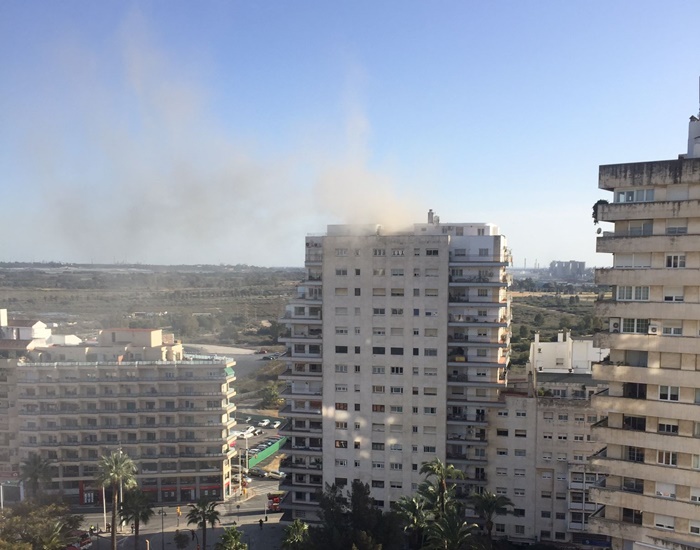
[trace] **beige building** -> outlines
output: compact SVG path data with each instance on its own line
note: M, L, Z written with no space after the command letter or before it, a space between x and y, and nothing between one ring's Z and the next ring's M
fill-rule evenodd
M688 153L674 160L600 166L598 187L612 193L610 204L597 204L597 218L612 225L597 241L597 251L613 254L613 268L597 270L597 283L612 286L612 294L597 303L598 315L608 321L608 331L599 336L600 345L611 349L609 359L593 367L594 379L609 382L609 394L594 396L594 404L603 418L593 433L607 446L589 463L592 470L607 476L605 486L591 490L591 498L600 506L589 522L592 530L612 537L614 549L665 549L698 548L700 544L700 417L697 406L700 401L700 182L700 122L693 116L690 123Z
M502 392L504 406L496 411L488 426L487 473L489 491L509 498L514 504L513 513L495 519L495 535L516 543L530 544L538 541L553 544L573 543L579 546L607 546L606 537L588 532L587 519L597 507L590 501L589 492L603 477L587 469L587 459L600 448L600 444L592 440L591 427L599 420L591 404L591 396L605 387L592 380L590 366L585 369L586 358L608 352L590 347L590 339L574 339L561 332L557 342L540 342L538 334L531 348L529 374L518 380L513 376L513 386L522 389Z
M382 226L329 226L326 236L306 237L306 278L285 313L288 370L282 375L288 382L282 414L290 420L280 432L290 438L283 468L290 474L283 486L291 492L283 504L296 517L316 521L316 491L328 483L349 484L354 478L370 485L376 503L385 509L402 496L411 494L422 480L420 466L437 457L463 470L467 479L461 483L464 493L486 485L486 431L492 409L503 406L498 397L505 385L509 351L510 304L508 294L509 279L504 270L510 261L505 239L494 225L441 223L430 211L428 222L403 231L393 231Z
M16 476L20 464L33 452L52 461L51 488L73 504L91 504L101 502L101 494L94 481L97 461L103 455L121 449L137 463L139 486L158 502L188 502L203 496L224 499L232 495L230 462L235 455L231 433L235 422L233 362L189 360L184 357L181 343L159 329L111 329L101 331L97 340L70 346L39 346L18 353L0 363L0 392L4 386L13 397L0 421L0 437L7 433L9 459L7 477Z

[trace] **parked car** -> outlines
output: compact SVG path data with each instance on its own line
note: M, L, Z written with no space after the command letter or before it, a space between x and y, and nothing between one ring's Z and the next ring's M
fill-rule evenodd
M282 422L278 420L272 423L272 428L276 429L280 427L282 423Z
M263 430L259 429L255 429L253 433L254 433L255 436L263 435L264 434Z
M263 477L268 477L268 472L264 471L262 468L256 467L252 467L254 468L250 468L248 472L250 476L260 477L265 478Z
M286 474L284 472L276 471L269 471L267 476L271 479L280 480L284 478Z
M240 474L235 474L232 476L232 480L236 483L238 483L240 478L241 483L244 487L251 483L253 479L249 477L244 475L241 479Z
M268 419L264 419L259 422L258 421L258 426L261 427L266 427L270 424L270 420Z

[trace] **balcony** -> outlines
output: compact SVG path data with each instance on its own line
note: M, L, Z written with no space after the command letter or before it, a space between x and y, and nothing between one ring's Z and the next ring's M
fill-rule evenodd
M480 426L487 427L487 415L485 414L470 415L462 414L450 414L448 413L446 417L448 423L452 423L468 425Z
M612 300L597 301L595 305L596 315L603 318L612 317L654 319L661 317L666 320L672 320L695 319L700 318L700 303L661 301L618 301Z
M486 324L502 327L507 326L508 321L508 317L504 316L498 317L499 316L493 317L492 316L484 317L474 315L460 314L452 314L448 314L448 320L449 326L457 327L464 326L468 327L471 326L482 326ZM504 308L506 304L496 304Z
M644 350L650 352L687 353L692 354L696 354L698 349L698 339L693 336L673 336L653 335L633 333L623 333L597 332L594 337L594 346L604 348L608 348L618 350ZM689 371L681 371L686 373Z
M510 264L510 259L508 255L504 253L503 255L497 254L484 256L478 255L456 255L452 252L449 256L449 261L450 267L457 267L472 263L477 265L480 267L506 267Z
M595 279L597 284L602 285L641 286L647 286L663 284L678 286L695 286L700 278L700 269L687 267L681 269L659 268L600 268L596 270Z
M281 380L293 380L299 378L307 378L320 379L322 376L322 370L320 369L312 371L300 371L292 368L288 368L277 377Z
M293 410L291 404L282 408L279 412L280 415L286 417L295 417L314 416L318 416L322 414L322 408L320 405L317 407L295 408Z
M599 205L597 211L599 220L609 222L631 220L638 220L672 218L690 218L697 217L697 212L700 211L700 200L663 201L638 202L626 203L612 203Z
M602 237L598 237L596 241L596 251L600 253L620 253L649 252L682 253L689 250L698 250L700 246L700 235L695 234L667 235L634 235L623 232L605 232Z

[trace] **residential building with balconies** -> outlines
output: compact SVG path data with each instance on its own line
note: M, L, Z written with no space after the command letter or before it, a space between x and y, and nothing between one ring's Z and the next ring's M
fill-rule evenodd
M421 465L437 457L465 472L465 480L458 482L463 495L486 486L484 449L490 411L501 407L500 390L505 387L509 353L510 306L506 268L510 260L505 239L492 224L442 224L431 211L426 224L415 224L411 229L395 230L379 225L329 226L326 235L306 237L306 276L281 320L288 328L279 340L287 345L287 369L281 377L288 382L282 414L288 420L280 432L289 437L283 467L289 474L282 485L290 492L282 504L294 516L315 522L317 494L327 484L349 485L355 478L370 485L376 504L385 509L402 496L412 494L424 477L419 472Z
M181 343L159 329L110 329L101 332L97 340L70 346L39 346L1 365L11 382L15 402L10 415L14 432L13 453L14 470L34 452L51 461L51 483L48 491L60 493L70 504L98 504L103 497L95 479L99 457L120 449L133 459L138 469L137 479L141 488L152 496L154 502L190 502L202 497L225 499L233 495L236 485L231 484L231 462L236 454L233 432L235 421L233 360L189 360L184 357Z
M609 285L612 291L597 302L597 314L606 321L607 329L598 336L599 345L611 349L609 358L593 366L593 378L609 383L609 391L592 399L602 418L593 433L605 448L590 461L590 470L606 476L605 486L590 490L590 499L599 505L589 521L591 530L611 537L616 550L697 548L700 543L700 418L697 413L700 389L700 120L691 118L687 153L673 160L607 165L599 168L599 188L612 193L611 202L598 201L594 213L599 221L611 224L611 230L604 231L597 241L597 251L612 254L612 267L596 271L597 284Z

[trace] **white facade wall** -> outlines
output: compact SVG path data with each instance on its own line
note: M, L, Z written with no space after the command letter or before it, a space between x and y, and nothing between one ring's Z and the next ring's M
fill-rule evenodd
M458 489L464 495L486 484L486 429L490 407L499 406L499 392L505 385L509 343L510 304L507 289L510 281L504 270L510 261L504 238L492 224L428 224L416 224L412 231L390 232L380 226L329 226L326 236L306 238L306 279L298 288L297 297L289 303L283 320L289 329L281 340L287 344L289 369L281 376L290 383L284 394L288 401L281 413L290 419L281 431L292 438L282 467L291 474L283 485L292 493L283 503L295 516L315 521L315 492L326 483L350 484L355 478L370 485L375 501L386 509L401 496L412 494L423 479L419 472L421 465L437 457L461 469L467 476Z

